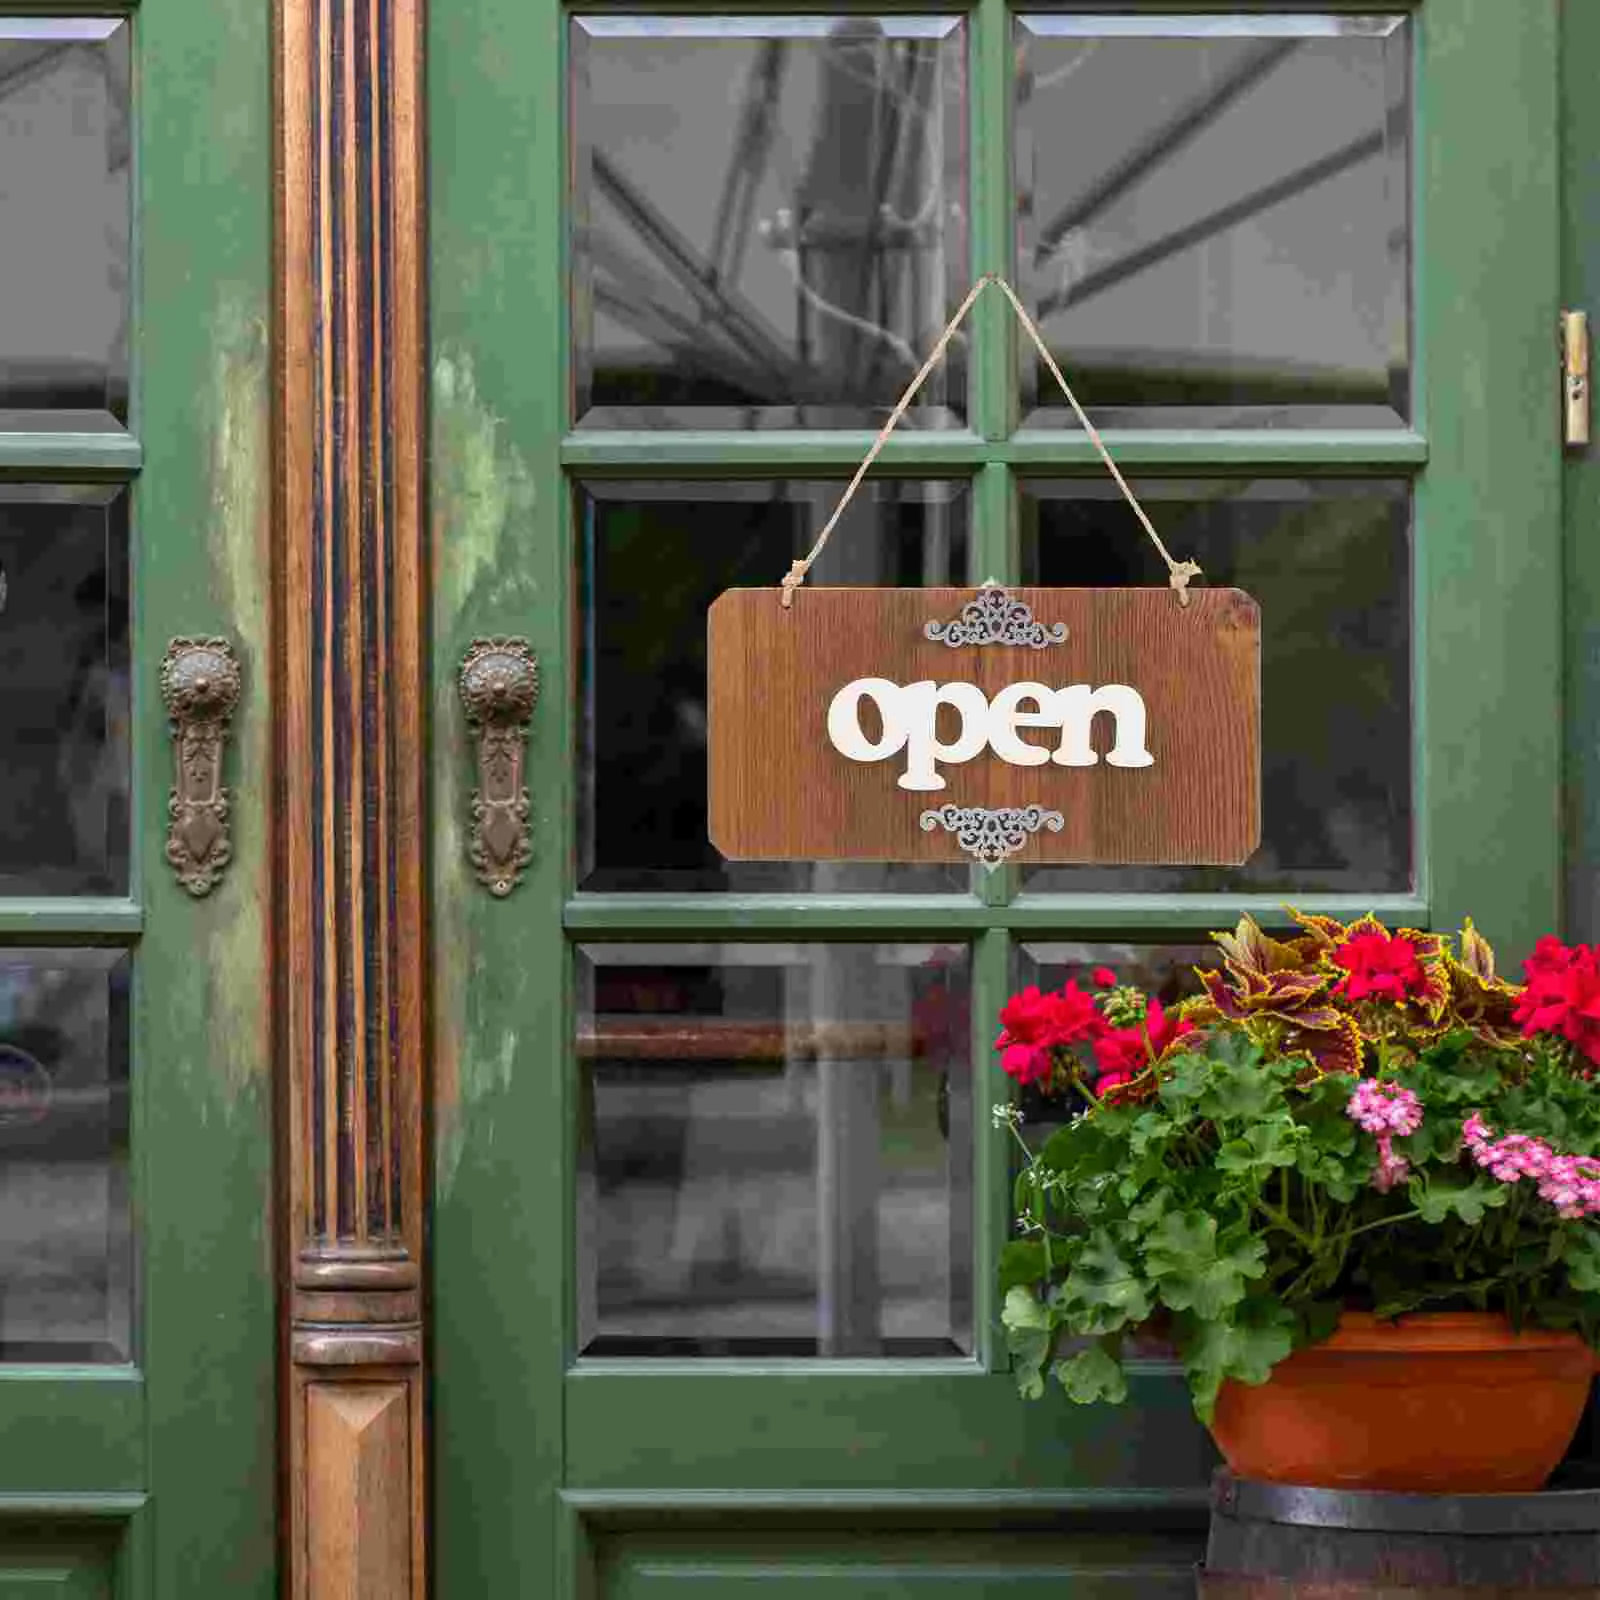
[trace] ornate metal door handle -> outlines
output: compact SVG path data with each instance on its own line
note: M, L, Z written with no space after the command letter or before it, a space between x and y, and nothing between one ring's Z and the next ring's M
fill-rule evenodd
M510 894L531 857L529 826L530 802L523 780L524 745L528 726L540 689L537 659L526 638L496 637L474 640L462 661L458 685L469 728L476 736L478 785L471 796L471 832L467 852L480 880L498 898Z
M241 690L241 669L230 642L217 636L172 639L164 656L161 671L161 689L171 720L176 774L168 803L169 823L165 855L183 886L193 897L205 896L214 887L231 857L228 791L221 781L228 726Z

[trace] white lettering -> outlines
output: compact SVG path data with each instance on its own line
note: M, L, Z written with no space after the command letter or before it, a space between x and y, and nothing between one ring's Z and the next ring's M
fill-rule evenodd
M1084 768L1098 763L1091 736L1094 716L1102 710L1111 714L1114 724L1113 745L1105 760L1110 765L1123 768L1139 768L1151 765L1155 761L1146 748L1146 708L1141 696L1127 685L1111 684L1093 690L1087 685L1071 685L1056 692L1055 701L1058 708L1056 722L1062 729L1062 739L1052 758L1059 765Z
M848 759L859 762L874 762L897 755L907 742L907 729L900 712L901 688L890 680L879 678L862 678L845 685L833 698L826 718L830 741ZM882 734L878 742L869 741L860 727L860 703L863 698L871 699L877 707L882 723Z
M906 685L900 692L899 714L904 718L907 729L907 768L897 781L900 787L914 791L938 791L946 787L946 780L935 771L936 762L963 763L980 754L988 742L988 699L976 685L958 682L937 685L930 679ZM953 706L960 719L960 728L954 743L945 744L937 738L937 716L940 705Z
M1053 728L1060 725L1061 717L1056 707L1056 696L1047 686L1032 681L1007 686L996 694L989 708L989 742L996 755L1009 764L1024 766L1044 765L1052 755L1047 747L1032 745L1017 737L1017 728ZM1022 709L1024 701L1033 701L1033 709L1029 712Z
M897 785L913 792L934 792L947 787L938 765L966 763L988 748L1007 764L1032 767L1051 761L1067 767L1089 767L1098 764L1092 738L1095 717L1103 711L1113 718L1112 745L1104 760L1116 768L1144 768L1155 763L1146 745L1147 711L1140 693L1126 685L1071 685L1056 689L1034 681L1013 684L998 691L991 702L975 684L924 680L903 686L882 678L860 678L842 687L831 700L826 720L830 742L849 760L875 763L905 752L906 764ZM1060 728L1061 736L1054 752L1019 738L1019 728ZM883 724L880 737L869 740L860 723L861 702L872 700ZM960 719L953 742L939 739L938 714L947 705Z

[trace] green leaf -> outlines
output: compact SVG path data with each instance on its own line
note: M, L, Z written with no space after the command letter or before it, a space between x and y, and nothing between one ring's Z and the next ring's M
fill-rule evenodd
M1013 1359L1013 1373L1019 1392L1024 1398L1039 1399L1044 1391L1044 1369L1049 1360L1055 1338L1053 1322L1049 1309L1027 1288L1016 1286L1008 1289L1000 1317L1006 1329L1006 1342Z
M1254 1386L1268 1380L1274 1365L1291 1353L1296 1318L1274 1298L1264 1296L1240 1303L1230 1319L1205 1320L1191 1316L1184 1319L1180 1329L1185 1368L1197 1417L1208 1423L1213 1419L1216 1399L1223 1380L1231 1378Z
M1129 1212L1129 1220L1137 1229L1146 1230L1152 1228L1166 1215L1171 1204L1169 1192L1165 1189L1158 1189L1134 1205Z
M1208 1090L1212 1074L1212 1063L1207 1057L1196 1054L1186 1054L1175 1058L1166 1065L1167 1076L1163 1078L1158 1089L1158 1099L1181 1122L1192 1117L1201 1098Z
M1145 1266L1163 1302L1174 1311L1191 1310L1202 1318L1215 1318L1244 1298L1247 1279L1260 1278L1265 1272L1266 1244L1243 1228L1235 1228L1219 1241L1216 1218L1201 1212L1168 1213L1144 1241Z
M1095 1228L1076 1254L1070 1272L1058 1292L1060 1307L1072 1332L1090 1334L1106 1333L1147 1319L1152 1308L1149 1287L1109 1229Z
M1116 1404L1125 1400L1128 1392L1126 1376L1120 1361L1097 1342L1066 1360L1055 1363L1052 1372L1075 1403L1090 1403L1101 1401Z
M1509 1188L1480 1172L1465 1181L1450 1171L1430 1171L1410 1179L1407 1191L1412 1203L1421 1213L1421 1221L1436 1225L1452 1214L1470 1226L1480 1223L1487 1209L1503 1208L1509 1197Z
M1600 1230L1591 1225L1582 1225L1574 1229L1566 1252L1565 1261L1568 1280L1572 1287L1580 1293L1600 1293Z
M1038 1299L1030 1289L1018 1285L1009 1289L1005 1296L1001 1317L1002 1322L1007 1329L1038 1329L1049 1330L1053 1324L1048 1307Z
M1264 1067L1254 1063L1249 1065L1231 1065L1214 1074L1207 1092L1202 1096L1198 1106L1200 1114L1215 1122L1242 1121L1253 1124L1266 1117L1269 1112L1283 1104L1282 1084Z
M1295 1308L1296 1323L1294 1340L1296 1349L1322 1342L1331 1337L1339 1322L1343 1305L1336 1300L1306 1302Z
M1286 1114L1251 1126L1243 1137L1226 1141L1218 1151L1214 1164L1219 1170L1227 1172L1266 1171L1295 1164L1299 1148L1305 1134Z
M1150 1150L1132 1162L1116 1182L1117 1194L1124 1204L1132 1204L1152 1185L1172 1174L1163 1151ZM1157 1193L1165 1192L1158 1188Z
M1048 1328L1013 1327L1007 1329L1007 1345L1012 1357L1013 1375L1020 1395L1026 1399L1040 1399L1044 1391L1044 1369L1049 1360L1055 1336Z
M1008 1242L1001 1251L998 1270L999 1286L1004 1297L1014 1288L1042 1281L1048 1276L1049 1266L1046 1249L1042 1240L1027 1239Z
M1129 1131L1128 1147L1134 1156L1143 1156L1153 1143L1168 1136L1174 1130L1171 1119L1154 1110L1145 1110L1137 1117Z

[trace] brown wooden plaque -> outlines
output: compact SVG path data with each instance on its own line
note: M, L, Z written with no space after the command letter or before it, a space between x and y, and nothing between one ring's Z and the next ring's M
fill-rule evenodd
M776 588L727 590L709 611L709 835L729 860L780 859L1238 865L1258 847L1260 831L1260 633L1258 604L1240 589L1193 590L1185 608L1170 589L992 589L819 588L802 590L786 610Z

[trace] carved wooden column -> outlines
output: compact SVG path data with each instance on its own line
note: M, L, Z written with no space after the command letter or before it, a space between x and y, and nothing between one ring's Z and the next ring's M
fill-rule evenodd
M275 573L278 725L276 974L286 1131L287 1477L288 1592L297 1600L402 1600L425 1593L420 1074L424 1057L422 441L423 436L421 0L278 0L278 488Z

